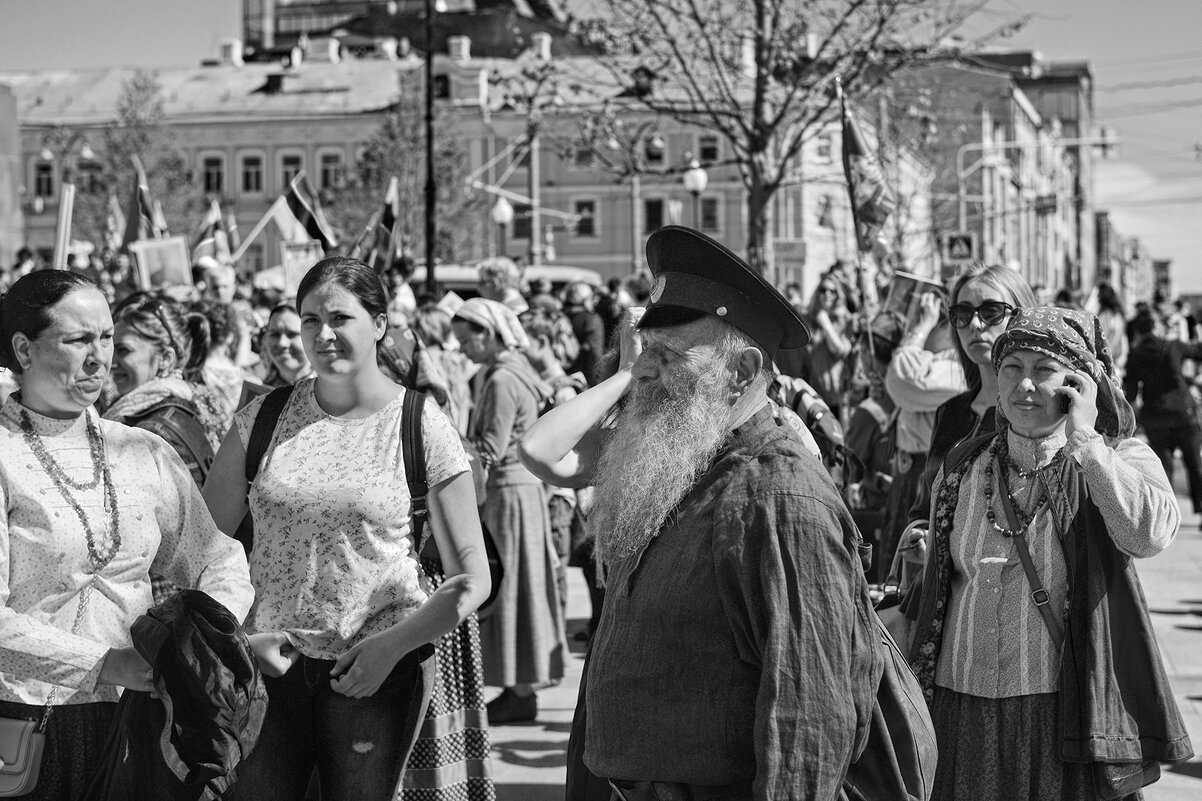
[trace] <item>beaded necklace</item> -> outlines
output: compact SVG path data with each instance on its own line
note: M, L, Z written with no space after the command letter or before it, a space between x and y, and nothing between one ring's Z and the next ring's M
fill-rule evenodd
M72 481L50 453L34 426L28 412L22 407L20 411L20 424L24 439L42 467L79 518L85 533L89 559L96 571L100 570L113 560L121 545L118 504L109 466L104 456L104 444L98 428L85 411L85 417L89 447L95 479L89 484ZM108 546L102 551L97 547L95 534L82 507L71 492L72 488L80 491L94 488L103 480L103 513L105 524L102 534L110 538Z
M994 465L1000 467L1003 462L1021 478L1037 476L1041 471L1058 463L1063 457L1063 452L1057 453L1049 464L1026 471L1021 470L1009 454L1006 432L1001 432L989 447L989 457L985 466L985 485L986 517L994 529L1005 537L1010 538L1021 535L1028 529L1048 501L1047 483L1042 481L1043 491L1029 513L1015 502L1014 494L1007 491L1020 527L1016 530L1000 526L996 521L996 516L993 506Z

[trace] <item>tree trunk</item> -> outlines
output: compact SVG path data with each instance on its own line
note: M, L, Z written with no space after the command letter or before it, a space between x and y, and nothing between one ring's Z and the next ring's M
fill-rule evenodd
M775 189L764 182L760 171L752 168L747 197L748 224L747 229L747 257L749 265L761 274L766 274L768 267L769 226L771 204Z

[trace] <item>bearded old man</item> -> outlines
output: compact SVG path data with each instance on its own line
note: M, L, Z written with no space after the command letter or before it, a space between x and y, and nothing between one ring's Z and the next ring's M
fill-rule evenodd
M597 494L588 522L607 571L607 600L591 652L586 685L587 723L584 761L592 772L611 781L615 799L770 800L839 798L846 769L863 746L882 665L875 649L871 606L857 551L860 537L828 474L768 399L772 362L780 349L805 346L809 333L793 308L762 277L722 245L688 228L663 227L647 243L647 260L655 277L650 303L640 323L643 350L633 365L625 401L592 472Z

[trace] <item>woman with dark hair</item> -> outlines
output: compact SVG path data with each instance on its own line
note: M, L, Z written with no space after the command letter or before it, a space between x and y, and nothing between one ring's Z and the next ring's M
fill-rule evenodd
M503 560L504 576L491 615L480 625L487 683L504 687L503 693L487 705L490 723L535 720L538 710L536 685L562 677L567 642L558 596L545 485L518 460L519 441L537 419L552 390L536 374L524 352L530 343L515 314L506 305L483 298L472 298L457 311L452 324L465 356L481 366L476 405L468 437L487 475L482 515Z
M900 538L899 549L915 549L918 557L925 553L925 535L929 525L930 488L936 472L950 449L965 439L994 431L996 427L994 413L997 400L997 375L991 359L991 350L995 339L1004 332L1007 321L1017 309L1035 306L1034 294L1018 271L999 265L990 266L977 262L964 267L954 282L948 301L949 320L955 331L953 344L964 371L968 386L967 390L945 402L936 412L924 473L909 512L907 525Z
M847 387L846 366L855 338L852 315L849 309L842 281L835 274L827 273L820 281L811 298L805 321L812 335L807 349L805 379L819 394L838 420L842 421L843 394Z
M111 379L118 394L116 399L105 411L104 417L151 431L166 439L188 467L198 485L202 487L216 450L225 434L222 424L221 397L201 383L208 341L208 321L197 312L187 313L170 300L143 293L126 299L115 309L114 358Z
M207 592L241 620L253 599L242 548L215 527L193 478L174 451L158 436L99 417L93 406L108 379L113 350L113 323L105 297L89 280L67 271L47 270L25 275L0 300L0 365L16 372L20 388L0 409L0 637L0 717L38 722L46 739L39 779L29 799L76 799L82 797L101 762L121 687L148 692L151 687L151 667L133 647L130 626L152 603L150 574Z
M1166 678L1134 564L1163 550L1172 540L1181 517L1172 488L1153 450L1132 436L1135 416L1114 381L1113 364L1099 321L1086 312L1048 307L1018 309L991 348L998 383L998 431L959 444L946 456L935 482L931 539L910 660L932 710L940 754L932 796L937 801L968 798L1004 801L1083 801L1140 797L1139 789L1159 777L1158 763L1188 760L1192 750Z
M313 373L312 366L304 350L301 334L301 323L299 314L294 306L288 303L280 303L272 308L262 334L262 356L267 368L263 383L270 387L292 386Z
M361 261L333 256L317 263L302 280L297 293L303 343L315 374L290 389L252 484L246 479L246 449L265 398L256 399L237 413L234 426L220 449L204 493L219 526L233 533L250 507L255 533L250 565L256 596L246 627L264 673L270 704L257 748L241 770L236 797L268 801L301 798L315 767L323 797L392 800L421 721L430 685L432 643L459 625L488 595L489 577L468 462L456 432L432 402L423 405L420 420L427 473L429 523L448 579L433 590L417 560L422 544L414 541L411 498L404 469L402 419L406 391L380 371L375 352L387 329L387 297L378 275Z

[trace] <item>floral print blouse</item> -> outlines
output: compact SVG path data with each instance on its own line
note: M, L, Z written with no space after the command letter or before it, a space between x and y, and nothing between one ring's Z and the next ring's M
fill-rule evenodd
M285 631L303 655L331 660L362 639L391 627L419 608L431 591L415 552L410 517L411 507L401 447L403 391L379 411L363 419L345 419L328 415L320 408L314 395L315 379L301 380L285 406L248 497L256 531L249 566L257 597L246 624L249 632ZM432 401L423 407L422 422L428 485L432 487L470 469L458 433ZM235 425L245 448L262 401L260 397L235 414Z

